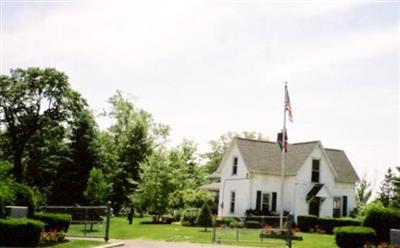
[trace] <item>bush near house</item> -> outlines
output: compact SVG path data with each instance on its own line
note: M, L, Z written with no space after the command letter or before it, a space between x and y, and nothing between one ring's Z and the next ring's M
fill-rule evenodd
M361 226L361 221L356 219L346 218L318 218L318 228L322 230L326 233L329 234L333 234L333 230L335 227L348 226Z
M6 219L0 219L0 243L2 246L15 247L34 247L39 245L41 232L44 226L44 223L40 221L23 218L17 219L11 218Z
M226 227L231 226L231 222L232 223L240 221L236 218L234 217L218 217L215 222L215 223L217 227L221 227L226 226Z
M306 232L314 231L316 226L317 224L318 226L318 217L313 215L301 215L297 216L297 226L299 227L301 231Z
M207 231L207 227L212 227L213 225L213 218L211 210L208 204L209 203L204 203L204 204L199 213L196 219L196 223L198 226L205 227L205 231Z
M183 226L194 226L196 225L196 221L198 214L198 209L194 208L189 208L185 210L182 215L182 219L181 222Z
M370 243L374 243L376 240L376 234L374 229L368 227L354 226L346 226L342 227L338 227L334 228L335 237L336 243L340 248L360 248L364 247L365 244Z
M390 229L400 229L400 210L391 208L370 208L366 213L363 223L363 226L369 227L373 228L376 232L377 238L379 242L385 242L389 241L390 237Z
M243 225L247 228L261 228L262 226L260 221L252 220L246 220L245 224Z
M45 223L45 231L47 232L51 230L62 231L67 232L72 219L71 215L67 214L46 213L35 213L34 219L39 220Z

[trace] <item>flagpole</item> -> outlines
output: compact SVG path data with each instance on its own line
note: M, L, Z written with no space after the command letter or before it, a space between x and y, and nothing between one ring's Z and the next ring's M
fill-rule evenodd
M281 159L281 187L280 206L280 228L283 228L283 214L284 194L284 188L285 160L285 145L284 145L286 141L286 102L287 86L287 82L285 82L284 102L284 108L283 115L284 113L283 121L282 140Z

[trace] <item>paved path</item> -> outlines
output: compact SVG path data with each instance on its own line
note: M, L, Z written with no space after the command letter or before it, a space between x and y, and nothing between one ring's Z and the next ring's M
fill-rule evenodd
M123 248L247 248L243 246L232 246L213 244L200 244L176 242L164 242L158 241L138 240L124 240L125 246L124 244Z

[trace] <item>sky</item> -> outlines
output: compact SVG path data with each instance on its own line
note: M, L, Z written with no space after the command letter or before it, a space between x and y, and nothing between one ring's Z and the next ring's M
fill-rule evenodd
M0 0L1 13L0 46L0 74L8 74L11 68L54 67L68 74L71 86L85 97L96 114L107 108L107 99L118 90L122 91L140 107L152 113L155 120L171 126L171 144L177 144L184 138L195 140L201 152L209 150L208 141L228 131L258 131L273 140L282 127L283 113L284 81L288 83L294 121L287 126L290 143L314 140L321 140L324 147L343 149L359 174L378 184L388 167L400 166L400 154L400 2L390 1L265 1L258 0L160 1L73 1L36 1ZM99 125L103 130L110 124L109 120L98 118Z

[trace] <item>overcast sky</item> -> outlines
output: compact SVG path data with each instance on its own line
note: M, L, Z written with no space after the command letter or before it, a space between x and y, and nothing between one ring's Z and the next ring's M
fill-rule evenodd
M284 81L287 81L293 109L294 123L288 124L289 142L320 140L325 147L344 149L360 176L366 175L373 181L380 181L388 167L399 166L400 114L399 100L400 34L400 4L393 2L340 2L333 4L327 1L313 2L241 1L22 1L1 1L1 74L8 74L10 68L34 66L58 68L69 75L71 85L87 99L92 109L99 112L106 107L106 100L118 89L126 93L136 101L137 105L152 113L156 121L171 125L171 143L176 144L184 137L196 140L201 151L208 150L208 141L228 131L257 130L273 140L282 126ZM99 119L100 127L106 128L108 121Z

